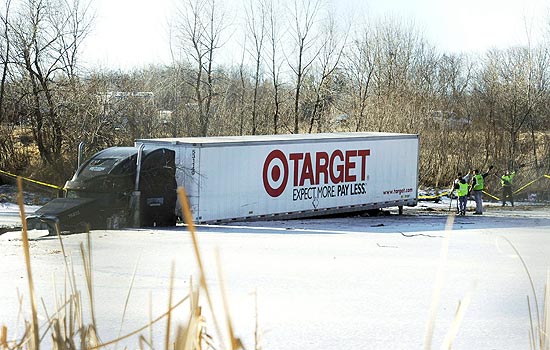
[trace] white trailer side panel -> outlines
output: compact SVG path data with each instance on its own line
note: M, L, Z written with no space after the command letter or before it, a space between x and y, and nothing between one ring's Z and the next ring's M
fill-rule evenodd
M184 186L189 196L195 220L199 222L208 222L280 215L303 216L328 212L348 211L380 208L399 205L415 205L417 196L418 162L418 136L412 135L371 133L367 134L351 133L339 137L329 134L315 136L293 135L281 140L270 140L265 137L245 137L241 143L238 138L206 138L211 141L201 143L201 137L190 142L172 141L170 148L176 149L177 177L178 185ZM137 140L149 147L168 147L171 143L161 140Z

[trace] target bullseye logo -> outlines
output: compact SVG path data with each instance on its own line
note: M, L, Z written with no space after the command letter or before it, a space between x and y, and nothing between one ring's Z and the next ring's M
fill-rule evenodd
M366 182L367 174L367 158L370 154L370 149L350 149L346 150L334 149L329 152L322 150L311 152L296 152L285 154L279 148L268 153L263 165L263 184L266 191L271 197L279 197L285 192L291 175L293 191L307 189L311 190L314 186L335 185L343 183L354 183L358 181ZM292 175L289 169L292 165Z
M266 192L272 197L279 197L284 191L288 182L289 172L288 162L283 152L279 150L272 150L266 158L263 168L263 182Z

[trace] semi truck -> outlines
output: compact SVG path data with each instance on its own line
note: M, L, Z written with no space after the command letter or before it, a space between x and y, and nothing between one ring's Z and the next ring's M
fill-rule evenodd
M419 141L418 134L360 132L356 133L336 133L242 136L136 139L133 147L114 147L99 152L81 165L73 177L65 186L65 197L53 200L27 219L29 227L61 227L61 231L73 230L77 227L104 228L158 226L173 226L181 215L181 207L175 195L177 187L185 188L195 223L214 223L235 221L297 218L373 210L389 207L413 206L417 204Z

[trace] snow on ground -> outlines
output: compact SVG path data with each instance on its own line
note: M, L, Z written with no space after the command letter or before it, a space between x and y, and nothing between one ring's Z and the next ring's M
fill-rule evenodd
M526 349L530 347L528 334L530 326L527 296L535 304L527 273L508 241L519 251L532 276L538 304L542 304L544 286L550 263L550 207L521 203L513 208L487 203L484 216L456 217L451 231L445 232L449 202L436 203L422 202L415 208L405 208L405 215L399 217L393 208L391 216L357 217L240 223L197 227L199 244L206 266L208 284L214 291L215 312L223 323L215 254L218 249L235 330L247 349L254 349L254 325L257 316L261 349L417 349L423 347L444 236L448 234L449 248L435 324L433 348L439 348L452 323L459 302L471 294L471 300L454 344L454 349ZM175 301L187 295L191 276L197 282L197 266L189 233L181 226L173 229L157 230L148 229L91 232L96 315L101 339L107 341L148 323L150 308L154 318L167 309L171 263L175 265ZM21 323L17 291L22 295L24 315L29 320L27 280L19 231L0 234L0 282L0 323L8 326L10 339ZM54 310L54 297L64 294L65 283L63 257L57 237L46 237L46 231L30 231L34 283L49 312ZM85 234L63 236L64 248L75 267L84 301L88 300L85 291L80 244L87 241ZM163 347L165 321L154 327L155 348ZM136 265L137 271L124 321L121 325L124 304ZM177 310L177 321L183 323L189 309L185 306ZM136 348L136 336L124 342L129 348ZM214 333L214 325L209 315L207 321L209 332ZM45 313L40 306L40 320L45 322ZM202 298L203 310L207 309L206 299Z
M20 209L18 205L14 203L0 203L0 213L4 214L7 213L14 213L18 214L20 213ZM36 206L28 205L26 206L25 207L25 213L29 213L33 212L39 208L40 208L40 206Z

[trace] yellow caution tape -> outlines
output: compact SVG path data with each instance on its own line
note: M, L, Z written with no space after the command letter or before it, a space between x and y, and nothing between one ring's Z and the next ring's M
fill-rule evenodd
M514 190L514 194L517 194L518 193L535 182L545 177L547 175L544 175L526 184L520 188L515 191Z
M482 192L492 198L496 200L500 200L501 199L483 190Z
M512 193L517 194L523 190L537 181L545 177L549 179L550 179L550 175L545 174L529 182ZM484 191L482 192L496 200L500 200L501 199L491 194Z
M450 191L446 191L437 195L427 196L418 196L418 199L434 199L447 195L451 193Z
M21 177L23 180L40 185L52 188L57 190L61 190L64 188L54 185L50 184L35 180L29 178ZM0 170L0 174L2 174L15 178L19 177L20 176L4 171Z

